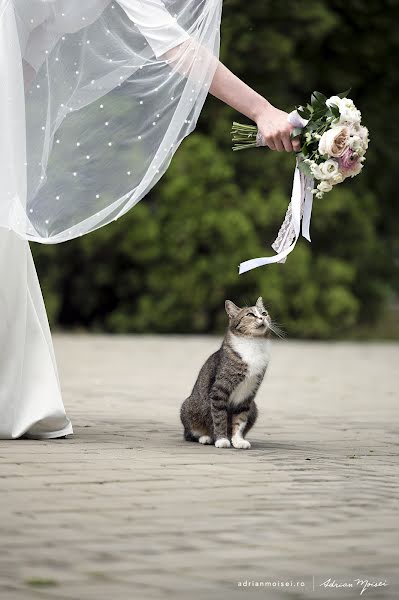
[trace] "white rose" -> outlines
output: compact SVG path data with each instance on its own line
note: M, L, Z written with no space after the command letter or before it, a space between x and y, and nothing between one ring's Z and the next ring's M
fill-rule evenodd
M334 185L337 184L342 183L340 182L344 181L344 177L342 173L340 172L338 172L332 179Z
M323 179L327 180L328 179L333 179L335 175L337 175L339 171L339 167L337 161L333 159L329 159L323 163L319 165L321 173L323 174Z
M356 109L356 108L353 102L350 98L349 98L346 97L341 99L340 108L342 107L346 107L346 108L351 110Z
M339 126L335 126L328 130L322 135L318 145L319 153L322 155L327 155L333 157L340 157L349 145L350 137L350 133L348 127L341 125Z
M363 126L360 126L358 132L359 130L359 138L360 136L362 142L362 146L364 150L367 150L369 143L369 132L367 128Z
M320 165L315 162L316 161L311 161L310 165L309 165L311 172L313 176L316 180L322 180L329 179L330 175L324 171L323 167L325 163L320 164Z
M362 147L362 140L360 136L361 135L356 134L351 136L350 145L350 147L354 150L355 150Z
M351 140L350 145L353 152L359 156L363 156L365 154L367 147L360 136L359 135L355 135L350 138L352 139Z
M326 101L326 105L330 108L334 105L338 107L340 114L339 123L357 124L361 122L361 113L356 107L353 102L350 98L340 98L337 96L332 96Z
M322 181L318 184L317 189L320 191L318 192L325 193L331 191L333 186L332 185L329 181L324 181L326 180Z
M341 98L340 98L337 96L331 96L330 98L326 100L326 104L330 109L333 104L339 108L341 102Z
M340 123L353 123L358 124L361 120L361 114L354 104L352 100L348 98L343 98L339 106L340 116Z
M343 110L340 110L340 118L339 122L347 124L348 123L360 123L361 119L361 115L360 111L357 110L353 111L349 109L344 108Z
M322 177L322 175L319 166L316 162L311 161L309 165L311 173L315 179L321 179Z

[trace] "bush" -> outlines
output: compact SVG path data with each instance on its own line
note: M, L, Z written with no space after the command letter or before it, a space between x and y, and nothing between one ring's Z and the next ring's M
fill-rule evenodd
M347 186L344 193L333 192L316 207L313 231L314 240L311 246L302 238L286 264L259 269L239 276L237 266L244 259L273 252L265 240L272 240L282 220L287 202L287 192L276 188L265 198L256 187L243 192L235 182L239 176L212 138L196 133L185 142L162 181L152 195L122 219L92 234L57 247L37 248L36 257L52 320L67 326L80 326L112 332L216 332L225 326L224 301L228 297L241 304L252 302L261 294L274 314L292 336L325 338L340 335L352 327L358 320L363 299L357 292L357 281L363 277L366 263L369 277L376 268L374 255L377 239L370 219L363 217L364 199L357 198ZM378 270L372 277L373 289L362 288L368 295L368 304L378 305L382 298L381 290L375 286ZM337 228L344 223L356 223L355 232L348 241L339 239ZM46 272L43 264L51 264L51 269Z
M291 188L294 156L260 150L232 153L229 133L232 120L239 117L232 109L209 97L196 132L183 142L165 176L151 194L120 220L89 235L56 247L33 247L52 325L112 332L215 332L226 326L223 302L228 297L238 303L250 303L261 293L290 336L321 338L341 337L357 330L370 331L399 287L397 230L396 181L393 175L398 157L398 72L392 60L398 53L399 38L395 32L399 8L389 0L351 3L342 1L290 0L283 3L273 0L261 3L230 0L224 6L222 57L229 67L278 106L287 110L307 99L313 88L331 94L353 86L351 96L362 111L371 133L371 145L363 175L340 186L315 205L312 222L312 245L301 239L286 264L269 266L238 276L237 266L242 260L273 253L270 247L284 216Z

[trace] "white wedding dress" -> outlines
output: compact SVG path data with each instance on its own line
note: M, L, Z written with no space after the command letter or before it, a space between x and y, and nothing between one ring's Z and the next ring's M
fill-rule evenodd
M182 139L194 129L212 78L219 46L219 30L222 0L121 0L117 3L104 0L0 0L0 331L0 438L9 439L21 437L52 438L72 434L72 427L63 405L51 337L42 296L28 242L57 243L85 234L121 216L141 199L163 174ZM64 154L56 155L61 146Z
M42 296L28 242L19 238L14 232L0 228L0 278L2 285L0 296L1 321L0 326L1 353L0 358L0 438L17 438L23 435L40 438L50 438L64 436L72 433L72 426L65 413L61 395L51 337Z

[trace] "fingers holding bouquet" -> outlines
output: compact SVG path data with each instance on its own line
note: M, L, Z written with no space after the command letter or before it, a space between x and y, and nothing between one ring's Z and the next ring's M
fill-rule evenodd
M270 104L261 113L257 119L258 137L258 145L263 145L280 152L299 152L301 146L299 137L292 138L292 134L295 128L289 121L289 115L284 111L276 108Z
M265 146L275 151L284 152L300 152L301 148L300 136L301 132L297 124L290 121L291 115L282 110L276 108L269 103L263 107L256 120L256 125L248 125L234 122L232 132L234 145L232 150L238 150L258 146Z

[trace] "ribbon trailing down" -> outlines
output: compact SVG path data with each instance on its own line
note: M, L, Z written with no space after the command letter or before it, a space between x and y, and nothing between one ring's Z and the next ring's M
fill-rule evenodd
M301 233L310 243L310 226L313 198L311 191L313 188L313 179L312 179L299 170L300 159L297 158L296 166L294 176L291 200L286 213L284 221L274 242L271 247L276 251L276 255L269 257L263 257L249 260L240 264L239 273L241 274L260 266L275 263L284 263L289 253L292 252ZM300 117L295 110L289 116L289 120L294 127L304 127L307 122ZM265 145L261 135L258 133L257 142L257 146Z

